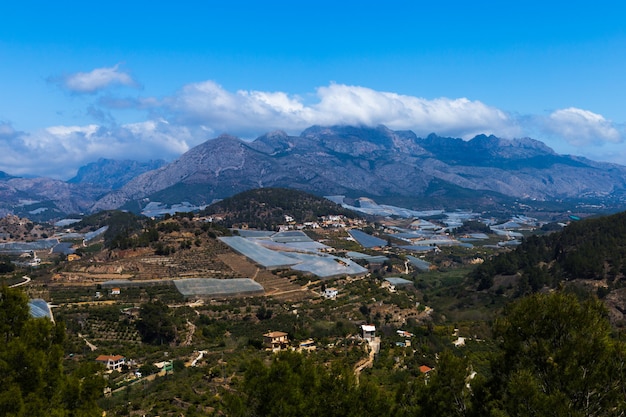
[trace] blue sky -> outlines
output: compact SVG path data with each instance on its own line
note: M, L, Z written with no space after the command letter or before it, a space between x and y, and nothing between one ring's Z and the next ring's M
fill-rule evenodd
M42 175L65 179L74 175L78 167L101 157L121 159L172 159L199 143L225 132L249 139L279 128L295 135L312 124L384 124L393 129L411 129L421 136L431 133L468 139L481 132L508 138L528 136L544 141L558 152L626 165L626 22L626 7L619 2L490 2L350 1L256 2L242 1L120 2L35 2L26 0L3 6L0 16L0 170L16 175Z

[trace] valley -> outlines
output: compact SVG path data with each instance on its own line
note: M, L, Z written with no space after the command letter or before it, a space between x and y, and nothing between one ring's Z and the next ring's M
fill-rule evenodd
M184 410L199 415L236 414L231 396L246 389L240 383L250 377L245 369L257 360L271 367L284 352L303 351L310 365L340 366L360 381L355 390L375 384L378 390L397 390L394 378L424 379L430 370L442 367L441 355L452 351L455 359L471 362L472 373L488 379L493 372L488 357L498 349L490 323L524 292L525 273L498 269L487 286L478 275L494 260L518 251L525 239L563 229L575 216L566 212L542 220L522 215L501 218L462 210L417 212L367 201L368 210L392 210L391 217L336 214L345 208L311 209L325 203L311 196L279 189L262 189L236 197L204 212L185 212L154 219L113 212L92 215L61 228L37 224L32 230L60 239L69 235L73 253L69 255L35 252L41 263L35 266L18 267L4 275L7 284L27 274L32 280L22 287L31 298L48 300L56 320L67 327L63 362L69 371L93 362L101 355L121 355L125 360L123 367L103 374L108 392L97 401L108 413L122 415L173 415ZM329 268L297 270L306 252L343 269L349 262L358 267L351 274L322 272ZM282 331L288 339L267 351L268 333ZM618 284L606 299L613 312L622 304ZM363 325L375 329L376 344L367 343ZM249 280L262 288L261 293L251 294L241 280ZM250 229L251 220L273 225L274 230ZM194 295L184 295L180 289L193 282ZM292 260L272 267L275 255ZM229 243L232 238L248 241L242 248ZM104 229L91 240L84 240L86 233ZM29 223L27 219L13 219L4 225ZM229 285L227 289L214 287L212 279ZM5 264L19 256L5 252ZM613 313L615 327L624 321ZM572 281L569 288L586 288ZM13 229L12 235L27 236Z

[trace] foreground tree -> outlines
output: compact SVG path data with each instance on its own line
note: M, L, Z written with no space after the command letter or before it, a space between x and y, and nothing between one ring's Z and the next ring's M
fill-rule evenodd
M243 396L231 396L226 400L231 416L245 416L249 415L291 417L319 416L329 417L336 416L378 416L391 415L391 402L381 388L365 381L357 384L352 370L335 365L329 369L323 365L317 364L310 358L298 353L282 352L275 357L270 366L267 366L257 359L248 365L242 389Z
M503 317L495 321L494 332L499 342L500 352L492 364L494 378L489 385L491 400L485 403L500 415L521 416L622 416L626 411L626 399L623 382L625 352L622 344L611 338L611 330L605 307L597 299L589 299L581 302L572 294L558 292L550 294L536 294L511 305Z
M62 364L65 329L62 324L54 323L46 318L31 318L28 313L29 309L26 296L19 290L5 287L0 289L0 321L2 341L0 346L0 412L2 416L28 417L49 416L101 416L101 411L96 404L96 400L101 396L105 383L94 367L87 365L72 375L67 375L63 370Z

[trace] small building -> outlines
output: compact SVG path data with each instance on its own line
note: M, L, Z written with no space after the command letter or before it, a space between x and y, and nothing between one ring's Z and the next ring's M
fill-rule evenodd
M121 292L120 288L115 287L117 288L112 288L111 291L111 295L120 295L121 293Z
M274 332L269 332L263 335L264 337L264 344L267 350L278 351L282 349L286 348L289 342L287 333L279 331L272 331Z
M322 296L327 299L334 299L336 298L338 294L338 290L335 288L330 287L332 288L327 288L322 292Z
M370 341L374 341L376 328L374 325L363 325L361 326L362 334L362 338L367 341L370 342Z
M173 367L173 361L169 360L171 361L163 361L155 363L154 362L154 366L160 370L160 372L166 372L164 373L173 372L174 368Z
M311 351L316 350L316 348L315 343L313 339L308 339L301 342L300 342L299 346L297 350L300 352L305 351Z
M96 362L103 363L108 370L113 370L120 371L123 364L125 364L125 357L120 355L101 355L96 358Z
M423 374L427 374L433 370L433 369L426 365L422 365L419 367L419 371Z

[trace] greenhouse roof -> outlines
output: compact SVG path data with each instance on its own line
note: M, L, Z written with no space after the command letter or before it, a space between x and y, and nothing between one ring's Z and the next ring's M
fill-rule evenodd
M403 249L416 252L427 252L435 250L436 248L435 246L431 246L413 245L407 245L405 246L397 246L401 249Z
M284 232L279 232L272 235L271 238L273 241L282 243L297 242L312 242L313 240L307 235L301 231L282 231Z
M364 247L369 248L381 246L387 246L387 241L376 237L356 229L352 229L347 232L360 244Z
M263 294L264 288L254 280L247 278L219 279L211 278L190 278L188 279L174 280L174 283L179 292L186 297L195 296L226 297L248 295L256 295Z
M292 266L291 269L310 273L322 278L327 278L340 275L358 275L366 273L367 269L362 267L354 262L350 260L333 256L323 255L315 255L299 253L289 253L288 256L298 259L300 262L296 265Z
M53 318L51 310L48 304L45 300L41 299L33 299L28 302L30 311L30 315L35 318L40 318L47 317L53 321Z
M45 239L39 240L35 242L9 242L0 244L0 251L15 252L25 252L43 250L50 249L59 243L58 239L54 238L52 239Z
M352 252L347 252L346 255L347 256L352 259L364 260L370 263L383 263L389 259L388 257L381 255L370 255L357 252L354 252L350 251Z
M270 231L259 230L241 229L233 229L233 231L235 231L242 237L253 237L257 238L262 237L268 238L272 236L276 232Z
M395 286L400 286L411 285L414 283L411 281L403 278L397 277L390 277L384 279Z
M428 262L410 255L407 255L407 259L408 259L410 263L418 269L424 271L428 271L430 268L431 264Z
M256 243L252 240L237 236L233 236L231 237L220 237L219 239L237 252L247 257L256 263L268 269L291 266L299 262L278 252L266 248Z

